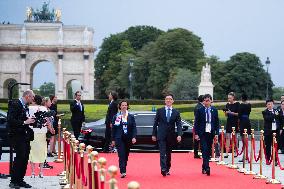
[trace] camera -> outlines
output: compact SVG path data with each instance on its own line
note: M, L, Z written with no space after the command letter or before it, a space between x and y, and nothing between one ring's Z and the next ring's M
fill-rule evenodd
M55 113L52 111L47 112L45 111L39 111L35 113L34 114L35 118L34 116L35 122L32 124L30 125L34 127L32 128L42 128L47 121L46 118L53 118Z

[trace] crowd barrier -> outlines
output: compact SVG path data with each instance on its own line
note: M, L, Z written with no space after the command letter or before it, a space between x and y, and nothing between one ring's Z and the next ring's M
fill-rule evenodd
M64 171L59 174L60 178L60 185L65 189L118 189L116 177L118 172L118 168L116 166L112 165L107 168L106 169L107 161L104 157L99 157L99 153L93 150L93 147L89 145L85 146L84 142L79 144L74 135L64 129L63 130L62 137L63 149L63 153L61 158L61 147L59 147L57 163L64 163ZM140 189L140 184L134 181L128 183L127 189ZM58 141L61 141L60 133L58 134L59 138ZM109 180L107 180L107 174L109 174Z
M254 129L251 129L251 135L250 140L249 139L247 132L247 129L244 129L243 138L242 137L243 145L241 151L239 151L237 143L237 139L235 129L233 126L230 142L229 150L233 151L232 152L231 163L227 164L224 160L224 150L226 141L224 137L224 126L221 126L220 147L221 148L220 161L216 163L219 165L225 165L229 168L234 169L238 169L238 172L242 173L246 175L254 175L253 179L266 179L266 184L280 184L282 183L275 178L275 171L276 161L280 171L284 170L284 166L281 164L278 153L278 146L276 138L276 133L273 133L272 150L269 160L266 154L264 142L264 132L262 129L260 132L260 139L259 144L260 148L258 152L256 152L256 143L254 133ZM263 157L265 157L265 161L266 165L271 165L271 178L269 179L263 175ZM235 163L235 157L242 156L242 167L238 167ZM259 173L255 173L252 166L254 162L259 164ZM213 147L217 141L214 139L212 147L212 158L215 158L215 148ZM246 161L249 165L249 170L246 169ZM249 145L249 141L250 141L250 151L248 154ZM284 185L281 186L284 188Z

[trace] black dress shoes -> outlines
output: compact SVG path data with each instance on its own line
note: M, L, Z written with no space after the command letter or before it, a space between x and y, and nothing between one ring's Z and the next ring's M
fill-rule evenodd
M9 186L11 188L20 189L20 186L18 184L14 183L10 183Z
M0 173L0 178L3 179L7 179L9 177L7 175L3 174Z
M204 169L202 169L202 174L206 174L206 170Z
M31 188L32 186L23 181L24 182L19 183L19 186L25 188Z
M164 177L168 174L167 173L166 171L161 171L161 173Z
M207 176L210 176L210 169L209 167L206 171Z

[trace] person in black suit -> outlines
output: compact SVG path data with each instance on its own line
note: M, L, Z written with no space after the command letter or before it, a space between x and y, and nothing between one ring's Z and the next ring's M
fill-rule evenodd
M203 98L203 102L204 106L198 109L197 113L196 113L194 125L195 134L195 138L196 140L200 140L201 144L202 156L203 160L202 169L202 173L205 174L210 175L209 159L211 154L210 150L213 142L214 136L216 141L218 141L219 128L219 122L218 111L215 107L211 106L212 100L212 98L210 94L205 94Z
M113 91L109 93L109 98L110 102L108 108L105 120L106 129L105 132L105 142L103 151L105 152L109 152L110 151L109 146L111 142L111 134L112 120L114 116L115 116L118 111L118 105L117 100L118 96L116 92Z
M8 114L7 118L9 126L9 132L11 144L14 149L16 153L16 158L15 156L12 169L11 180L9 186L11 188L18 188L22 187L27 188L31 188L31 185L28 184L23 180L26 173L27 166L29 158L30 148L30 143L33 139L33 130L28 125L35 122L35 119L33 117L29 117L28 113L28 109L27 105L31 103L34 99L34 94L32 90L28 90L24 92L22 97L17 100L13 101L9 105Z
M280 105L279 112L279 116L280 128L279 143L279 149L280 149L282 154L284 154L284 130L283 132L284 128L284 100L282 100Z
M131 145L136 143L136 137L137 133L136 124L135 120L134 115L128 113L129 105L127 101L124 100L119 103L119 108L120 112L115 115L112 122L112 146L116 145L117 149L119 158L119 166L121 175L121 179L122 178L126 177L126 168L130 149Z
M276 133L276 137L278 140L279 136L280 123L279 120L279 111L273 108L274 104L274 102L272 99L268 99L267 101L266 99L266 106L267 108L262 112L264 120L264 136L266 155L266 159L269 160L270 160L271 156L271 148L273 140L273 133ZM277 162L276 163L277 165Z
M194 109L194 116L196 116L198 109L204 106L203 103L203 95L199 95L198 100L198 102ZM194 158L198 158L198 159L202 158L198 155L199 144L200 146L200 141L195 139L194 140Z
M172 94L167 94L165 97L165 104L166 106L161 108L157 110L154 122L152 136L152 140L154 141L158 141L159 148L160 152L160 159L161 173L163 176L170 175L171 161L171 153L173 145L177 142L181 142L182 130L180 113L175 109L172 107L174 100L174 98ZM177 134L176 136L175 127L177 127Z
M76 91L75 93L75 97L74 101L72 101L70 105L70 109L72 113L71 120L71 124L74 132L74 136L78 139L81 129L82 125L85 124L84 106L81 101L81 93L80 91Z

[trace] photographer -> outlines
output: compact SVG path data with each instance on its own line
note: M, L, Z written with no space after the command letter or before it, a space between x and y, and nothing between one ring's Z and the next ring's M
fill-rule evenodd
M12 170L11 179L9 186L11 188L18 188L22 187L27 188L31 188L31 186L24 181L24 177L26 172L29 156L30 150L30 143L33 139L33 130L28 125L35 122L35 120L27 114L28 110L27 105L33 102L34 94L32 90L28 90L24 92L22 97L14 101L9 104L8 117L8 123L10 128L9 132L11 144L15 150L16 156L14 159Z
M50 117L51 116L48 112L48 111L47 107L51 105L49 98L43 98L39 95L35 95L34 101L33 105L30 106L29 111L30 116L34 116L35 118L35 123L29 126L33 129L34 133L34 139L31 143L31 150L29 158L31 164L32 174L31 172L31 177L35 178L35 163L39 163L40 167L39 177L43 179L43 165L45 161L47 154L47 147L46 134L48 130L52 133L54 133L54 131L51 124Z

